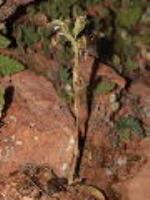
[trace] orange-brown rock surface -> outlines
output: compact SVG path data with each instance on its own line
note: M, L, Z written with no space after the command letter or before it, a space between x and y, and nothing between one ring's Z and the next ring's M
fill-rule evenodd
M47 81L44 77L37 76L33 73L29 71L25 71L11 77L11 83L9 78L5 78L2 83L6 89L6 98L7 104L6 109L6 117L3 118L4 124L1 129L0 138L0 173L9 173L17 169L20 165L24 165L28 163L39 164L44 164L50 166L59 176L66 176L70 170L74 156L77 136L75 134L74 125L74 121L65 104L58 97L51 83ZM10 97L11 94L11 98L7 98L8 95Z
M143 166L136 174L134 177L122 183L119 183L116 187L118 191L118 192L122 194L122 200L149 200L150 198L150 139L148 138L144 140L143 140L140 147L141 151L145 157L146 158L146 162Z

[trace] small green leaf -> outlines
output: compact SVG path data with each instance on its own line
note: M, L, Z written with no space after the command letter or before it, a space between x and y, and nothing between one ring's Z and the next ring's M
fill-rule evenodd
M144 136L142 127L138 119L137 119L132 116L126 116L124 117L123 117L117 121L116 127L119 132L119 133L124 135L125 134L129 132L127 131L131 131L131 133L136 134L140 136Z
M95 90L97 92L95 93L102 94L106 94L112 91L112 89L113 91L116 86L117 85L113 82L109 81L101 81L97 86Z
M41 35L41 38L45 38L43 39L48 38L51 36L51 31L49 27L48 28L46 27L39 27L37 30L39 34L40 37Z
M132 60L129 58L128 59L126 63L126 70L129 72L133 71L137 69L138 69L138 63L136 61Z
M95 4L101 3L103 1L101 0L87 0L82 2L85 2L86 6L87 7L91 6Z
M63 89L64 90L60 90L59 93L59 94L61 98L64 102L69 103L73 102L73 96L71 96L68 92Z
M0 34L0 48L7 48L10 44L11 43L9 39L6 37Z
M72 82L71 75L70 71L66 68L65 67L61 67L59 73L59 75L62 82L63 80L64 84L70 84L71 86Z
M129 28L137 23L141 16L142 12L142 10L140 6L135 6L131 7L126 10L121 10L118 15L118 21L120 25L126 28Z
M41 38L40 34L38 33L36 27L34 26L27 26L23 25L22 27L21 25L21 33L23 42L27 45L30 46L34 44L40 40Z
M7 56L1 55L0 56L0 75L4 76L7 75L11 75L15 73L19 72L25 69L25 66L16 60Z

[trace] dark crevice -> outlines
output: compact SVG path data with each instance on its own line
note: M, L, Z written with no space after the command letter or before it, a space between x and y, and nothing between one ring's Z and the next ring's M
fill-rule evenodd
M86 94L87 104L88 113L87 117L88 115L85 125L85 133L87 133L88 129L89 120L91 115L92 107L93 100L94 96L93 88L96 82L97 82L96 79L96 75L99 68L99 59L95 59L95 61L92 68L93 68L93 69L90 76L89 84L87 88Z
M79 135L78 142L79 140L78 146L79 144L78 148L80 153L79 154L79 155L76 166L75 174L76 176L80 176L80 169L82 161L83 155L84 155L85 145L87 140L87 136L89 120L91 115L93 99L94 95L92 88L95 84L96 78L95 80L97 72L99 68L99 60L97 59L95 59L95 61L92 67L93 68L92 72L90 76L89 84L86 91L87 107L88 112L87 116L88 116L85 123L85 129L83 134L79 129Z
M14 95L14 91L15 91L14 87L10 85L11 86L8 86L5 90L4 98L5 104L2 112L3 114L3 118L6 116L7 112L11 105L13 101Z
M106 37L102 37L97 40L97 47L96 45L97 49L98 56L101 60L101 62L106 63L108 63L109 59L110 61L113 55L114 50L113 52L114 41L113 40L105 36Z
M78 146L79 152L79 156L76 163L75 173L75 177L80 177L80 169L81 165L84 152L86 139L86 136L83 137L81 132L79 130L78 141Z

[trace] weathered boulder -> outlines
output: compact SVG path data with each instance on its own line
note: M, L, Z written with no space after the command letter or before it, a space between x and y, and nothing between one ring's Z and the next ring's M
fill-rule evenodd
M47 165L51 167L58 175L67 177L71 170L75 154L77 138L75 131L73 118L64 102L58 97L51 83L41 76L36 76L33 72L27 71L11 76L11 82L9 78L2 79L1 83L6 89L6 102L7 104L5 109L6 115L4 118L4 125L1 129L0 138L0 173L7 174L14 171L20 166L28 163Z

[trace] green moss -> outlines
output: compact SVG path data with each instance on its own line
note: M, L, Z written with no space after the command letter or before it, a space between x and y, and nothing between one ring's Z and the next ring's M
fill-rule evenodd
M114 82L108 81L101 81L97 86L95 89L95 92L98 94L107 94L115 89L116 85Z
M144 135L143 129L140 122L139 121L139 120L132 116L126 116L121 118L117 121L116 126L116 130L117 130L120 137L121 138L127 138L125 139L129 138L130 135L135 134L140 135L138 136L143 137Z
M132 59L132 61L129 57L126 63L126 70L129 72L133 71L137 69L138 69L138 63Z

